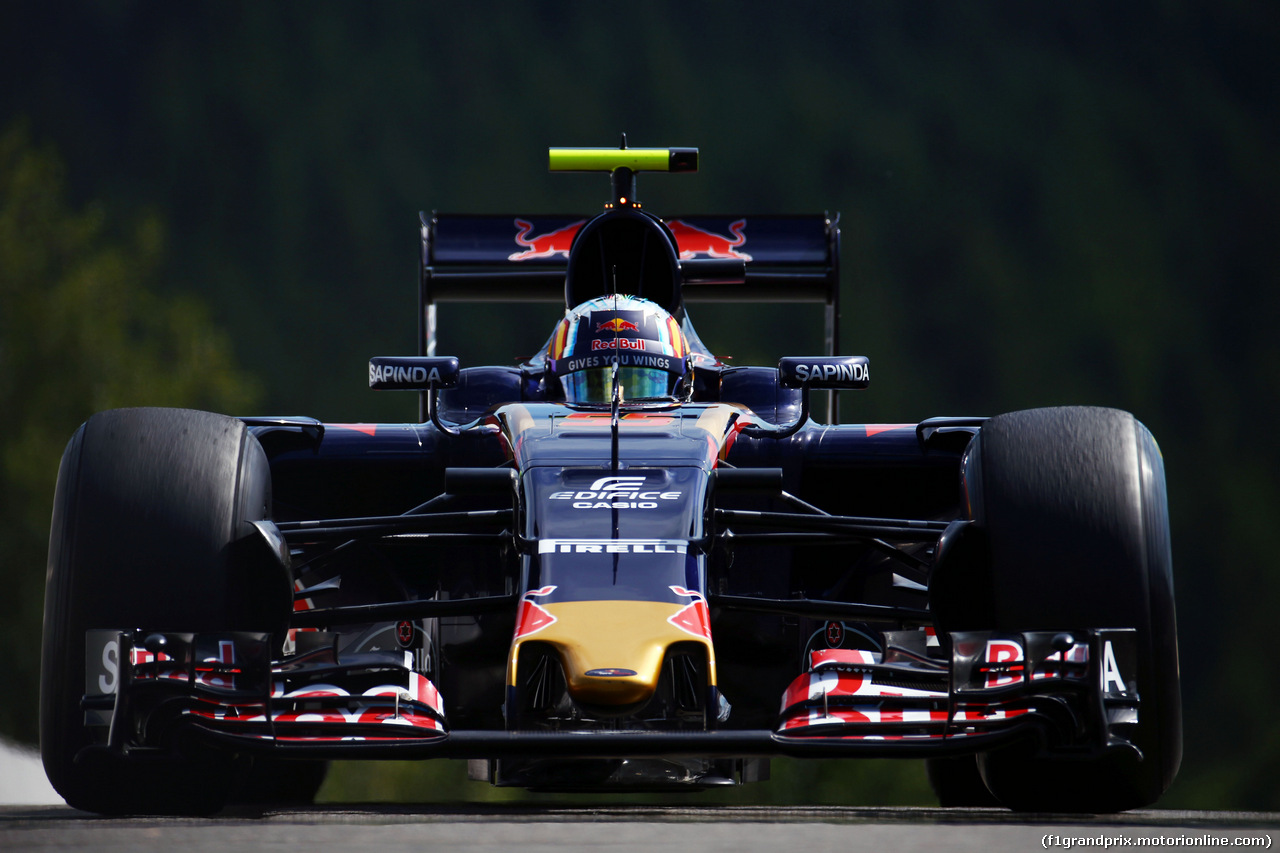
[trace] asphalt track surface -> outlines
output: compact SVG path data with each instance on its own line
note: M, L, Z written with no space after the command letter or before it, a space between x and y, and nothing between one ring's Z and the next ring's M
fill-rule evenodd
M339 806L327 805L300 809L226 812L211 818L103 818L61 806L0 806L0 850L82 849L114 853L175 850L184 853L287 850L314 853L359 850L375 853L402 851L518 851L568 853L667 850L802 853L810 851L1010 851L1147 848L1199 850L1270 849L1280 838L1280 813L1210 812L1152 810L1105 816L1026 815L991 809L828 807L811 808L610 806L605 807L484 805L430 806L378 805Z

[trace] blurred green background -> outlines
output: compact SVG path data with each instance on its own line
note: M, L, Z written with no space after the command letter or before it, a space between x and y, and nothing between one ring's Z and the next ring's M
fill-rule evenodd
M414 353L418 212L594 213L608 192L604 176L547 174L548 145L613 145L624 130L633 146L699 146L700 174L640 177L639 196L657 214L840 211L843 236L843 350L872 358L873 390L845 397L844 419L894 422L1058 404L1100 404L1132 410L1159 438L1168 468L1186 715L1186 761L1163 806L1280 809L1280 663L1268 639L1280 590L1275 544L1280 296L1280 16L1271 4L1241 0L1055 4L886 2L411 3L243 2L176 4L15 0L0 15L0 685L0 735L33 742L45 544L56 467L65 440L93 410L129 404L186 405L237 414L309 414L329 420L412 420L413 395L372 395L364 382L369 355ZM918 762L777 762L773 782L713 796L724 802L929 803ZM693 315L708 346L743 363L820 350L819 312L702 309ZM471 362L505 362L536 350L556 319L554 305L494 310L441 309L441 349ZM467 782L459 764L353 764L336 772L322 793L330 798L435 800L514 796Z

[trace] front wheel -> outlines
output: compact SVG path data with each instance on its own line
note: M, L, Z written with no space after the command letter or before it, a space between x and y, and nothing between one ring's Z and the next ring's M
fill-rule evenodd
M963 755L952 757L925 759L927 780L941 807L948 808L998 807L1001 803L992 795L981 778L976 755Z
M1003 805L1023 811L1113 812L1150 805L1162 795L1178 770L1182 746L1180 692L1168 517L1163 461L1152 434L1128 412L1100 408L1064 407L1015 412L990 419L970 445L963 464L964 486L975 526L985 533L987 575L976 586L990 592L982 627L1003 631L1130 627L1137 630L1137 685L1140 698L1139 719L1131 739L1142 753L1112 753L1085 760L1044 755L1032 744L1014 745L979 755L978 768L988 789Z
M240 420L205 412L146 408L107 411L91 417L73 436L63 456L58 476L50 538L41 671L40 732L42 759L51 784L74 808L103 813L210 813L222 807L250 765L249 761L192 744L173 743L165 756L144 759L85 748L104 744L107 727L87 725L80 698L86 691L86 632L93 629L179 631L281 631L291 605L289 571L258 544L251 522L270 517L272 480L264 451Z

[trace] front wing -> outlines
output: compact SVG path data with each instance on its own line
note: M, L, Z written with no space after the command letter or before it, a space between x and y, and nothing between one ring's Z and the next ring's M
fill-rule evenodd
M1038 737L1043 748L1055 754L1136 750L1127 736L1138 720L1140 701L1134 680L1137 633L1131 629L1094 629L1068 632L956 632L945 638L949 658L928 653L936 639L926 630L888 632L884 653L834 648L812 652L809 667L784 691L775 729L529 731L450 729L440 694L410 651L364 652L343 657L321 635L302 652L273 662L271 635L250 633L203 634L91 631L86 639L90 658L84 702L86 724L106 730L105 745L89 748L136 755L167 752L175 735L192 735L237 749L304 758L485 758L552 756L559 758L932 756L972 753L1021 738ZM107 679L95 658L118 663Z

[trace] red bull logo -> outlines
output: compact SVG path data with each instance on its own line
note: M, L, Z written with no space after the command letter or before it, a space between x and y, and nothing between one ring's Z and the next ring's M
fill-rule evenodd
M551 257L557 255L567 258L573 240L577 232L586 220L582 220L544 234L530 237L534 227L533 223L518 218L513 221L517 230L515 237L516 244L526 249L509 255L509 261L522 261L531 259Z
M638 332L639 330L636 324L625 320L621 318L614 318L598 324L595 332L611 331L615 333L626 331L631 331Z
M729 224L730 236L724 236L689 224L681 220L675 220L667 223L675 238L680 258L691 259L701 255L711 258L752 260L750 255L736 250L747 241L743 234L746 223L744 218Z
M557 621L557 617L532 599L548 595L556 589L555 585L550 585L526 592L521 601L521 608L517 616L515 635L516 640L544 629Z
M669 587L677 595L683 597L690 597L694 600L669 617L667 621L681 630L710 641L711 637L709 609L706 600L700 593L674 585Z

